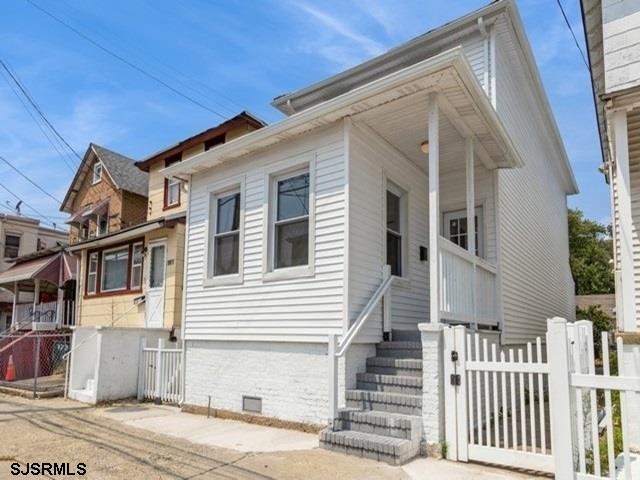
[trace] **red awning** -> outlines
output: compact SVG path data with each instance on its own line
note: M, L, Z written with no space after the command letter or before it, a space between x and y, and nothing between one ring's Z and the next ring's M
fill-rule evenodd
M77 265L76 257L70 254L63 252L57 252L57 253L27 261L14 265L4 272L0 273L0 287L9 288L13 288L15 282L19 282L27 280L38 279L43 280L55 285L61 285L68 280L74 279Z
M87 218L103 214L107 211L108 205L108 199L107 199L86 206L82 208L68 219L65 223L71 224L72 223L80 223L84 222Z

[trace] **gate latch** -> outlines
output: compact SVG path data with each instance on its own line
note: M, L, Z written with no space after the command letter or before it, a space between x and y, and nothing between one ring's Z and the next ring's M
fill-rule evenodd
M459 374L451 374L450 378L450 382L452 386L460 386L461 384L461 375Z
M458 352L456 351L451 351L451 361L453 362L457 362L458 360Z

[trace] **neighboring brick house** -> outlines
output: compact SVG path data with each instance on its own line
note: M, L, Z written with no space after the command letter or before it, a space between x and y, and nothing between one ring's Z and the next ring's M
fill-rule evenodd
M124 383L116 388L106 380L99 381L109 375L107 363L90 370L78 366L92 362L101 364L95 353L127 349L126 344L138 346L138 338L155 341L164 328L167 340L179 342L182 313L184 243L188 184L180 178L165 179L161 172L166 166L188 159L214 147L263 126L263 122L244 111L229 120L160 151L135 164L126 158L95 146L89 147L99 157L81 168L90 173L99 159L106 158L104 169L111 175L111 161L117 159L119 171L132 170L145 177L145 196L148 189L148 199L125 189L113 205L121 208L121 215L115 219L111 217L113 209L109 208L109 231L105 234L99 223L106 221L94 212L95 208L105 210L102 193L93 201L76 201L75 205L81 208L88 204L82 215L92 214L84 229L75 228L74 232L76 236L86 232L88 238L69 247L80 256L78 302L80 306L78 316L78 335L88 337L93 327L114 327L106 330L118 336L119 346L112 346L107 336L98 335L100 348L89 342L73 354L69 394L71 398L92 403L136 394L127 389ZM89 175L74 188L88 198L96 198L90 196L91 186L87 186ZM105 186L126 186L117 178L107 175L112 182ZM125 222L135 218L135 224L130 226ZM75 217L71 218L76 224L83 220ZM131 371L137 372L137 366L133 365Z
M132 159L92 143L88 148L61 206L61 211L72 215L68 221L70 225L69 242L73 244L94 237L135 225L146 221L148 185L148 175L136 168Z

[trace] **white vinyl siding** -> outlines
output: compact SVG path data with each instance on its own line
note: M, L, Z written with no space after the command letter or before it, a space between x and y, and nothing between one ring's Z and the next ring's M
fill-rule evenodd
M187 253L186 316L186 340L234 340L326 342L329 333L342 333L343 322L344 254L344 176L345 172L342 127L337 125L311 134L301 135L299 139L214 169L193 179L188 227L189 249ZM265 202L270 174L281 163L314 157L315 179L315 222L314 273L310 276L281 280L264 280L264 263L265 223L268 219ZM243 255L243 283L231 286L221 285L207 286L203 285L205 262L205 245L210 185L243 175L245 182L245 201Z
M608 93L636 86L640 84L640 21L640 5L633 1L617 2L604 2L603 9L603 25L602 29L605 78L605 91Z
M570 319L574 319L574 288L569 265L567 212L566 199L560 167L562 160L556 153L549 140L554 133L542 113L542 108L533 96L534 87L521 59L520 47L514 43L505 21L498 21L496 47L497 111L505 127L517 146L524 163L524 167L497 171L498 213L500 274L502 278L503 326L503 341L507 343L523 343L545 333L547 317L561 316Z

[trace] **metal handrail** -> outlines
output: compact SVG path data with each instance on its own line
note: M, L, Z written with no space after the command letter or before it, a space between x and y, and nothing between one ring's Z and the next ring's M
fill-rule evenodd
M395 278L391 274L391 269L389 265L383 265L383 278L381 283L367 303L353 324L348 330L340 342L337 341L337 335L333 334L329 335L328 347L330 392L329 407L329 422L330 428L333 428L338 412L338 362L339 358L345 355L349 347L371 315L374 310L383 298L385 299L383 313L383 331L391 331L391 313L390 296L387 296Z

